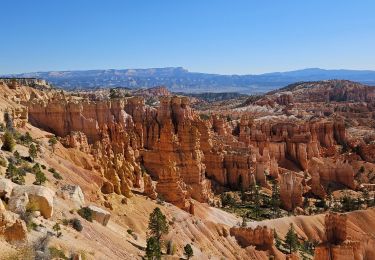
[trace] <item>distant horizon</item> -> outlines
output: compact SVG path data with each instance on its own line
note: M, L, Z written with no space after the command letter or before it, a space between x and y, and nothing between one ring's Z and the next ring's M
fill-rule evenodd
M41 73L64 72L76 72L99 71L111 71L134 70L141 70L164 69L176 69L180 68L192 73L210 74L214 75L233 76L250 76L252 75L257 76L265 74L282 73L296 72L303 71L311 70L334 71L349 71L364 72L368 71L371 72L375 72L375 69L361 69L339 68L329 68L311 67L307 67L298 69L294 69L283 71L269 71L258 73L246 73L242 74L230 73L215 73L203 71L194 71L188 68L181 66L168 66L164 67L155 67L133 68L111 68L79 69L57 70L53 70L31 71L26 72L8 73L1 73L0 71L0 76L20 75L27 74Z

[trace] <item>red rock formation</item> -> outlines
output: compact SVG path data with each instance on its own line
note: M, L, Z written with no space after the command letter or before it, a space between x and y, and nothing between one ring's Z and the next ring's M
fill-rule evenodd
M332 148L336 143L341 143L346 140L344 124L340 121L333 122L329 121L293 122L281 122L263 121L255 122L245 117L241 117L240 128L239 141L249 144L259 148L260 153L263 153L263 149L268 148L270 157L275 159L279 162L287 159L291 159L300 166L302 170L307 169L308 161L313 157L320 157L321 151Z
M354 180L354 172L352 166L346 161L336 161L332 159L328 158L313 158L309 161L308 170L311 175L312 179L312 192L316 195L322 197L326 196L323 187L328 185L329 183L334 182L340 183L352 189L356 189L356 184Z
M325 229L326 241L333 244L339 244L343 242L347 239L347 217L345 214L331 213L327 213L325 217Z
M302 179L295 174L291 172L288 172L281 175L280 188L280 197L282 204L285 209L289 211L293 210L297 207L302 206L303 202L303 196L302 198L303 192Z
M357 241L349 241L347 235L347 215L343 214L333 213L328 213L325 217L325 241L320 245L316 247L314 257L315 260L336 259L343 259L347 260L351 259L358 260L364 259L362 251L363 251L362 247L361 242Z
M164 166L162 170L158 175L158 180L156 190L161 196L165 200L185 210L189 210L190 206L187 199L188 193L187 195L186 187L179 174L178 168L176 167L176 163L170 161L169 165Z
M85 134L81 132L71 132L71 134L66 136L65 137L60 139L60 141L64 146L72 148L76 148L81 151L87 153L91 152L90 151L90 148L88 143L87 138Z
M153 184L151 178L148 174L144 174L143 178L144 182L144 194L151 198L152 199L156 199L157 197L156 189Z
M274 234L273 230L266 227L257 226L255 229L249 228L238 227L234 227L230 228L230 235L235 237L238 242L242 247L255 246L260 249L265 250L271 249L273 245L274 239Z

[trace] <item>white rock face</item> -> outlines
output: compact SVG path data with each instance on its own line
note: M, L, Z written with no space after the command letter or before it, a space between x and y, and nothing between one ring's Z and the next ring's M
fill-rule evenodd
M6 210L4 205L1 199L0 200L0 212L4 212Z
M9 199L13 189L13 188L18 185L14 183L11 180L3 178L1 178L0 181L0 197L2 197L8 199Z
M62 187L62 194L64 199L69 199L79 208L83 206L85 202L84 195L79 185L66 185Z
M44 218L49 218L53 215L54 199L55 194L53 191L46 187L34 185L27 185L23 186L14 186L11 196L9 200L9 206L10 210L15 211L19 209L23 205L27 207L31 207L34 210L38 210Z
M88 208L92 211L93 217L93 219L100 223L104 226L106 226L110 218L111 214L107 211L95 206L91 205Z

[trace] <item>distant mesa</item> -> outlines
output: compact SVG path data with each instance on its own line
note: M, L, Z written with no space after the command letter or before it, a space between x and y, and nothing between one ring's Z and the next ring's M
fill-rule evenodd
M8 75L5 76L9 77L41 78L50 81L53 85L67 89L94 89L104 87L148 88L156 86L166 86L170 92L188 92L192 93L213 92L238 92L247 94L264 93L296 82L315 81L338 79L349 80L358 82L369 85L375 85L375 71L367 70L327 70L316 68L305 69L286 72L277 72L254 75L224 75L203 73L191 72L181 67L168 67L164 68L136 69L127 69L117 70L113 69L103 70L57 71L37 72Z

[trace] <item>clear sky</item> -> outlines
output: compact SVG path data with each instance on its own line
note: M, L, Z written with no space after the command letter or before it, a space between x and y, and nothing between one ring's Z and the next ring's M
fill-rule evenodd
M251 74L276 71L283 71L313 67L327 68L370 69L375 70L375 0L369 0L182 0L1 0L0 29L0 74L37 71L66 70L140 68L182 66L191 71L220 73L225 74Z

